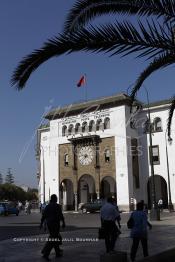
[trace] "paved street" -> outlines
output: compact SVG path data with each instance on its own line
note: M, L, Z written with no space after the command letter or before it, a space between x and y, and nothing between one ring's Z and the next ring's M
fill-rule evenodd
M4 217L0 217L0 235L1 239L0 252L1 255L0 262L31 261L43 261L40 253L41 249L44 244L47 234L42 234L45 232L39 231L38 227L40 220L40 214L35 213L30 215L21 214L19 217L14 216ZM99 214L78 214L70 213L65 215L67 227L62 233L63 241L64 257L59 258L62 262L75 261L80 261L85 262L90 261L92 262L99 261L99 256L104 253L104 241L97 239L98 235L97 235L99 224L100 226ZM149 231L149 250L151 255L175 246L175 213L170 214L167 212L163 214L160 222L153 222L153 227L152 231ZM128 214L122 214L122 233L116 244L116 250L121 250L130 252L131 241L129 235L130 231L126 228L126 222L128 218ZM142 257L142 251L140 247L137 258ZM55 261L54 252L51 255L52 261ZM19 237L24 237L20 241Z
M24 213L22 213L18 216L12 215L7 217L1 216L0 217L0 240L3 240L8 239L14 237L35 235L43 233L43 232L39 230L39 227L41 215L40 213L32 213L31 215L27 215ZM94 228L98 228L100 224L99 213L93 214L69 213L65 213L66 227L65 231L74 231L78 229Z

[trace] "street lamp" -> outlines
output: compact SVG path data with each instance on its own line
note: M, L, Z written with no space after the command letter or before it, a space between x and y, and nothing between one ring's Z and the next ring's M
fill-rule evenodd
M151 125L150 110L150 106L148 92L147 88L143 85L144 88L146 92L147 102L148 120L149 133L150 151L150 155L151 173L151 203L152 205L150 213L150 220L160 220L160 212L158 208L157 207L156 197L155 184L154 166L153 163L153 156L152 139Z
M42 154L43 160L42 158L43 162L42 160L43 172L43 203L45 203L45 169L44 154L44 149L42 145L40 143L41 152L42 150Z
M167 138L166 140L167 130L168 130L167 128L165 134L165 138L166 154L167 169L168 181L168 206L169 212L172 212L174 209L172 202L171 195L171 190L170 181L169 166L168 150L167 145ZM170 138L168 138L168 141L170 145L172 143L172 139Z

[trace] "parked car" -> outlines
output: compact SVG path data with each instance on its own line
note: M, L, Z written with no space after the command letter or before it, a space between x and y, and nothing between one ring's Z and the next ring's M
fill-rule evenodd
M15 214L17 217L19 214L19 209L16 207L15 206L13 202L0 202L0 214L7 215L11 214Z
M3 215L5 211L3 203L0 203L0 215Z
M101 208L104 202L104 200L98 199L99 200L94 200L94 201L83 204L81 206L82 213L86 213L88 212L92 213L95 212L100 211Z
M15 214L17 217L19 214L19 208L18 210L17 206L15 206L13 202L8 202L7 205L7 210L8 214Z

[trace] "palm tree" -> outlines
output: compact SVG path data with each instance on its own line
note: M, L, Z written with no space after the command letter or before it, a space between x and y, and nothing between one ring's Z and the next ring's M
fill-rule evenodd
M66 20L63 32L54 38L49 40L39 49L35 50L21 61L15 71L12 77L12 85L16 85L18 90L23 89L32 72L38 68L43 63L49 59L56 56L77 51L103 52L108 53L112 56L117 55L126 56L135 53L137 58L144 57L150 61L144 71L140 73L131 92L131 98L134 102L137 93L145 80L154 72L175 63L175 38L174 34L175 12L175 0L85 0L78 0L70 11ZM88 23L103 14L123 15L123 21L117 20L112 23L92 26ZM171 123L175 106L175 97L173 97L169 112L168 125L168 135L170 138L171 132ZM132 16L137 16L137 25L127 19ZM144 18L144 23L140 18Z

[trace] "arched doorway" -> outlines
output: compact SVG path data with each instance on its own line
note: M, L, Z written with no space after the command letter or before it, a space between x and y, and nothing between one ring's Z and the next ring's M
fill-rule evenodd
M107 176L103 178L101 182L100 193L100 197L102 198L106 198L110 195L114 195L112 196L116 197L116 183L113 177Z
M81 176L78 182L78 202L81 203L86 203L92 201L95 197L95 183L94 178L90 175L86 174L82 176Z
M69 179L65 179L61 182L60 187L60 202L62 205L63 206L63 210L73 210L74 208L74 199L73 188L73 184L71 180Z
M163 203L164 208L167 208L168 206L168 198L167 185L166 181L162 176L158 175L154 175L155 186L156 196L156 201L157 203L159 199L162 199L164 204ZM152 185L152 178L151 176L148 180L147 186L148 200L148 207L151 208L151 203L152 203L151 199Z

